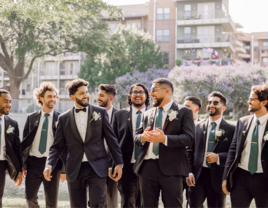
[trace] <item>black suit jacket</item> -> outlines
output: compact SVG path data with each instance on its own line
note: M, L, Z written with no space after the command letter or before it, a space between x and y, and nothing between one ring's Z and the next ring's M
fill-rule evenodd
M223 176L223 180L227 180L227 187L228 191L231 191L233 184L233 174L235 171L241 159L241 154L244 149L244 145L246 138L254 117L253 115L249 115L251 116L247 116L243 117L238 120L234 135L233 140L230 147L227 159ZM264 139L262 140L261 157L261 162L262 164L263 172L265 179L264 183L266 183L266 187L268 187L268 141L264 141ZM268 122L267 122L264 133L263 137L265 136L265 132L267 132L268 130Z
M104 145L104 138L105 138L112 157L116 165L123 164L122 155L115 136L111 126L109 123L108 115L106 109L92 105L88 105L88 119L86 137L84 143L79 133L75 120L74 112L74 108L71 109L64 113L59 116L57 130L55 140L53 144L50 149L49 156L47 160L47 165L51 165L53 169L54 168L60 155L63 151L66 146L67 150L66 171L67 180L70 182L74 182L77 177L82 163L82 159L84 154L85 153L89 163L99 177L108 177L108 159L107 152ZM94 120L90 121L93 117L93 112L100 113L101 117L96 121Z
M40 120L40 115L41 117L42 110L40 110L38 111L28 115L24 128L23 135L23 140L21 144L22 162L23 167L26 171L27 169L27 160L29 156L29 152L37 132ZM56 131L56 123L60 114L60 113L54 110L52 122L52 128L54 137L55 137ZM60 167L62 166L62 172L63 174L65 172L66 156L66 150L61 156L62 159L58 161L61 163L59 166ZM64 162L63 165L62 162Z
M21 158L20 155L20 146L19 131L18 124L16 121L5 115L4 118L5 125L5 129L2 129L2 131L5 131L6 155L3 156L6 158L8 166L8 169L7 169L11 179L15 181L17 177L19 172L22 172ZM7 131L9 127L14 127L14 131L11 133L7 133Z
M113 129L118 139L119 146L122 152L123 160L125 165L130 164L133 152L134 144L133 132L132 121L132 107L130 106L115 113L114 116L112 124Z
M186 146L191 146L194 140L194 124L192 111L188 108L182 105L177 105L174 101L170 109L178 112L177 118L169 122L168 115L164 125L163 130L168 140L167 145L160 143L159 146L159 166L161 171L164 175L171 176L175 175L188 176L189 172L187 155ZM137 146L143 146L141 152L138 157L134 166L134 170L137 174L143 161L148 148L150 143L146 142L142 145L141 136L145 129L150 125L153 130L156 114L156 108L152 108L147 111L144 114L141 127L136 131L135 140Z
M229 123L222 119L219 128L225 131L223 135L218 138L219 141L215 140L214 146L212 152L218 154L219 158L220 166L213 162L211 165L211 180L213 188L217 192L222 193L222 178L226 160L227 159L228 151L234 135L235 126ZM209 119L201 121L196 124L195 131L195 141L193 145L187 148L188 154L190 172L194 174L195 177L195 181L198 181L201 172L205 154L206 150L206 145L208 130Z

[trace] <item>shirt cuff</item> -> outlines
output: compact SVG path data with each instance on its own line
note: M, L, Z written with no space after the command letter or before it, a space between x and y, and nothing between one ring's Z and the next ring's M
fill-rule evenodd
M168 140L166 135L165 138L165 143L162 143L166 146L168 146Z
M217 153L218 156L217 165L220 165L220 158L218 154Z
M51 170L52 170L52 166L50 165L46 165L45 169L47 169L47 168Z
M189 176L192 176L193 174L194 173L189 173Z

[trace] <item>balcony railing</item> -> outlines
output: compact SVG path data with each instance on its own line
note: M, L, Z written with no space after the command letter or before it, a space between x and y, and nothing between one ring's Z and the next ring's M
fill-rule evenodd
M228 16L225 11L219 10L214 10L210 11L185 11L179 14L178 16L178 20L196 20L203 19L201 20L208 19L214 19L227 18Z
M234 41L234 39L232 35L230 34L223 34L221 35L201 35L193 36L189 35L179 36L177 39L177 44L194 43L216 43L229 42L233 43Z

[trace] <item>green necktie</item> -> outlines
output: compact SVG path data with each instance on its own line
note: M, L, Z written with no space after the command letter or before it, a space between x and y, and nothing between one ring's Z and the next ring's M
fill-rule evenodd
M42 155L46 150L47 139L48 123L48 118L49 114L47 112L45 115L44 123L43 121L41 136L39 146L39 151Z
M141 121L141 111L139 110L138 109L137 114L138 114L136 122L136 130L140 127ZM135 156L134 154L135 160L136 160L141 150L141 147L138 147L138 146L134 144L135 152Z
M163 107L159 107L158 110L158 114L155 121L155 128L157 128L161 130L162 130L162 115ZM159 143L153 143L153 152L157 157L159 154Z
M257 171L258 157L258 127L260 123L258 119L256 121L256 125L253 132L252 136L251 147L249 160L248 169L251 174L253 174Z
M218 125L214 122L211 123L212 127L209 134L208 144L207 148L207 152L212 152L214 145L215 141L215 137L216 133L215 130L216 132L216 125ZM211 169L211 163L210 165L206 159L206 163L209 169L210 167Z

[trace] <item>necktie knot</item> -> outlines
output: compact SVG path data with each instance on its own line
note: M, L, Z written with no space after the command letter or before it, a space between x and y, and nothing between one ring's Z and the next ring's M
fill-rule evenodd
M213 128L215 128L217 124L214 122L211 123L211 124Z
M140 116L141 112L140 109L139 111L138 109L137 114L139 114Z
M163 107L159 107L159 111L163 111Z
M86 108L81 108L83 109L75 109L76 113L80 112L81 111L86 112Z
M46 113L45 114L46 119L50 114Z
M261 124L260 123L259 119L256 120L257 125Z

